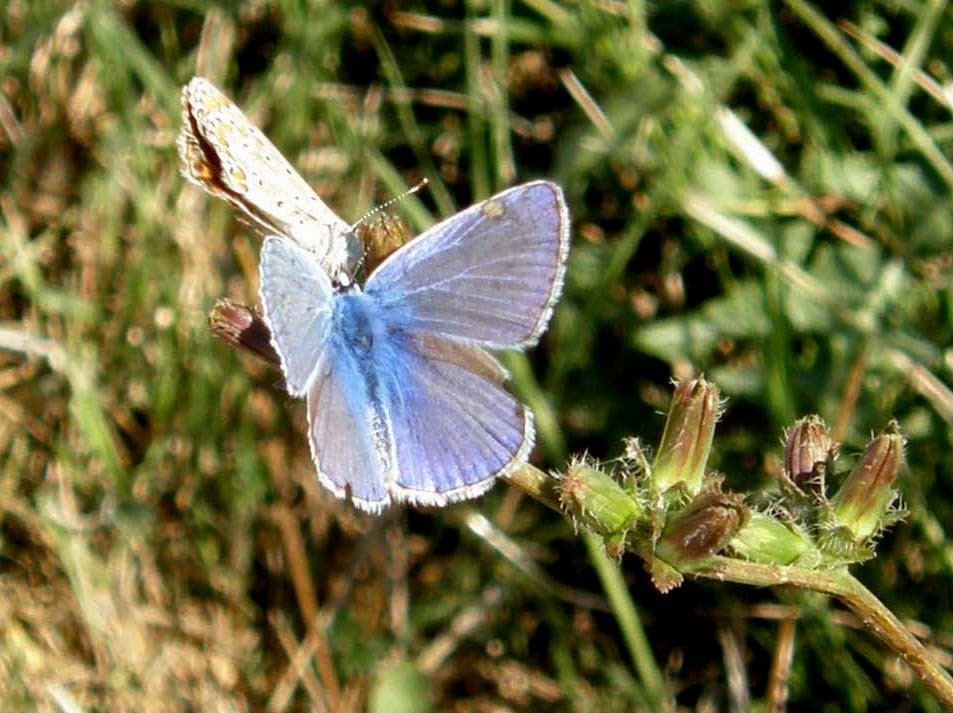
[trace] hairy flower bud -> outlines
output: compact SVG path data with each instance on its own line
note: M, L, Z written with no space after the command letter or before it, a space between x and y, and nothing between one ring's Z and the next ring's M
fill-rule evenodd
M685 509L671 514L656 547L656 556L680 569L692 564L702 562L712 555L720 553L747 520L747 513L742 496L715 492L704 492L696 497Z
M357 226L356 230L361 241L364 246L364 267L367 274L371 273L381 262L413 237L409 227L400 217L384 212L377 212L363 219Z
M892 487L901 465L905 441L896 422L892 420L884 430L869 443L862 457L832 500L834 521L838 525L848 529L856 540L863 540L877 533L883 524L888 510L898 495Z
M565 473L558 477L557 491L561 505L566 512L588 529L599 535L607 536L625 533L635 522L642 510L640 504L617 483L612 477L600 470L584 463L571 465Z
M270 331L264 320L249 307L227 299L219 299L209 315L209 326L216 336L231 345L254 355L278 367L279 359L270 341Z
M783 484L800 492L811 492L823 496L825 489L825 479L828 463L836 453L838 446L831 438L826 423L818 416L809 416L799 420L786 435L784 453L784 467L781 476Z
M742 558L759 563L783 565L802 564L808 567L816 566L821 560L821 554L809 538L797 530L794 525L783 523L763 513L751 511L746 523L736 534L730 544L733 551Z
M652 479L658 492L664 492L677 485L682 485L690 495L697 494L702 488L716 423L719 415L719 393L717 387L703 378L677 382L659 449L652 470Z

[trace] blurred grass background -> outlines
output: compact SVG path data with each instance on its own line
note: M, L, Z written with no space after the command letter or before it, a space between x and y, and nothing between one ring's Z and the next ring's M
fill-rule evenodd
M255 304L258 240L225 205L186 185L177 172L178 88L197 72L214 80L263 129L331 206L350 221L426 176L429 189L394 206L417 230L514 182L545 176L564 185L575 224L566 293L540 348L508 360L516 390L533 404L540 430L534 463L558 469L572 452L614 458L625 435L658 440L672 376L705 372L729 398L713 461L735 491L767 487L779 468L781 430L800 414L821 413L850 452L894 416L909 437L908 468L900 482L911 516L884 539L877 559L857 569L862 579L950 662L953 483L951 370L953 322L953 13L944 2L680 2L511 0L351 3L288 0L75 2L7 0L0 7L0 704L2 710L656 711L652 675L660 671L681 710L762 710L772 660L795 635L789 695L792 711L938 710L928 693L854 620L824 598L691 581L665 597L654 591L636 558L621 561L622 581L567 522L503 484L478 502L434 512L396 511L382 518L360 516L319 489L302 432L303 408L276 389L277 373L214 340L206 327L207 310L221 296ZM639 649L636 616L646 628L652 659Z

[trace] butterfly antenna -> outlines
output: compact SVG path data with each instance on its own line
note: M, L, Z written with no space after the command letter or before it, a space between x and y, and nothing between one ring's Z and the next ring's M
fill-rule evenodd
M421 181L401 194L370 210L351 226L349 230L353 231L368 219L378 213L387 209L405 198L418 192L428 184L428 179L424 177Z

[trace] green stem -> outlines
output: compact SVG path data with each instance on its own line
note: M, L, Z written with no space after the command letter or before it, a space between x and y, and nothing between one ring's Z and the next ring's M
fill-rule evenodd
M604 552L602 539L584 529L581 533L587 547L590 558L597 572L613 613L618 623L636 671L644 688L652 710L671 710L672 706L666 695L662 673L657 665L636 607L630 596L618 563L608 558Z
M722 556L715 556L701 566L686 574L721 581L729 581L757 586L775 586L784 585L831 595L837 598L856 614L864 625L904 660L930 689L948 711L953 711L953 678L937 662L922 643L912 635L897 617L869 590L846 570L815 571L792 567L753 563Z
M586 544L590 558L597 573L613 614L619 626L637 674L644 688L652 710L670 710L671 706L666 697L663 675L656 662L636 607L630 596L618 564L606 556L602 538L583 529L581 533ZM564 516L552 477L529 464L523 464L505 476L509 483L548 507Z
M526 463L519 466L504 476L508 482L521 490L526 494L560 514L564 515L554 486L555 482L551 476L530 464Z

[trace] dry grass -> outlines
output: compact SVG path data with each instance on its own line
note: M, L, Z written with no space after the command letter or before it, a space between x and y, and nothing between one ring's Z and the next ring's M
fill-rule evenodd
M177 175L178 87L197 71L219 82L270 135L326 201L350 220L427 175L431 191L399 205L414 229L508 183L544 174L565 184L577 225L566 296L545 344L529 358L507 362L541 425L537 463L556 467L570 450L615 456L621 435L659 432L670 374L705 369L732 396L717 463L737 489L767 479L778 462L777 434L797 413L821 412L855 445L895 415L910 437L907 495L914 526L900 531L865 572L898 610L937 632L949 629L950 413L951 136L948 107L917 92L949 80L949 10L931 5L901 10L863 1L844 7L845 25L793 0L780 9L704 2L669 8L611 2L390 5L246 0L235 4L12 0L0 6L0 709L51 711L404 711L631 710L649 707L619 620L605 613L590 560L570 525L504 486L474 505L486 519L477 535L468 507L368 518L331 499L316 483L302 432L303 411L280 392L275 371L211 338L206 313L219 297L255 304L258 237ZM710 710L766 694L771 650L790 651L792 624L756 614L771 597L689 584L662 600L633 564L614 592L645 610L658 663L682 706ZM857 712L885 705L930 709L930 699L883 653L811 601L799 600L791 700ZM880 41L870 28L903 20Z

